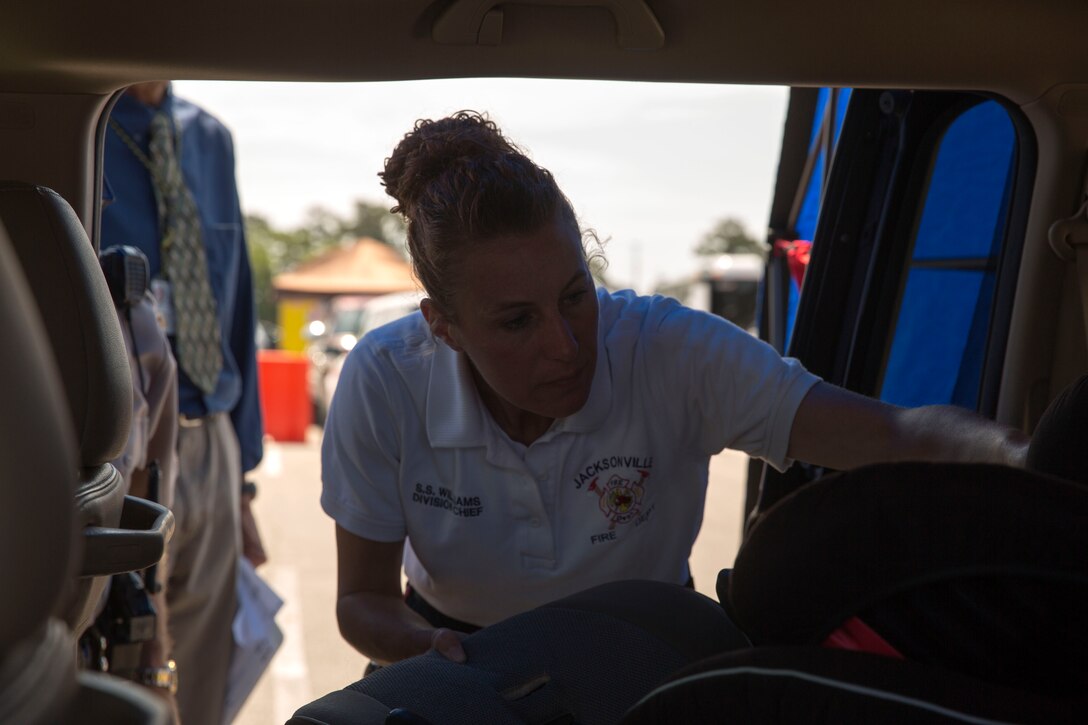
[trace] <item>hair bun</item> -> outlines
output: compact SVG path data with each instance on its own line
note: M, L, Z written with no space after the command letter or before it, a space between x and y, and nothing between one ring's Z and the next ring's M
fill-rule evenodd
M486 114L468 110L464 110L438 120L421 119L416 122L412 131L405 135L385 162L384 169L379 175L387 192L398 204L391 210L409 216L420 200L428 195L428 190L434 182L449 173L464 173L485 159L512 153L521 153L502 133L497 126Z

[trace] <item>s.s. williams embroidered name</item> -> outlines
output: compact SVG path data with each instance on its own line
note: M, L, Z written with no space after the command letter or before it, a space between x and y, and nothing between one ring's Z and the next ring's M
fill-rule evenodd
M476 517L481 515L483 507L479 496L455 496L449 489L442 487L436 487L416 481L412 495L412 503L443 509L455 516L466 517Z

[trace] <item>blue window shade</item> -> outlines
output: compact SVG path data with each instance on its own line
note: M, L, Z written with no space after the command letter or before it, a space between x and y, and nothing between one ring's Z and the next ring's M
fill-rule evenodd
M787 326L785 338L786 349L788 350L789 341L790 341L796 320L797 311L800 295L800 288L791 280L789 286L787 305Z
M806 188L804 197L794 227L798 239L810 241L814 238L820 206L824 175L824 155L822 151L816 150L818 155Z
M843 88L838 91L836 110L834 144L836 147L840 136L850 97L853 89L847 88Z
M914 259L985 258L994 254L995 232L1001 228L1005 217L1003 199L1014 148L1014 131L1007 113L996 102L986 102L970 109L955 121L942 139L927 194L924 211L915 242Z
M881 399L904 406L947 403L976 408L993 298L996 263L1004 236L1016 142L1013 126L1004 108L989 100L965 111L952 122L939 143L926 191L907 278L885 371Z
M835 89L826 87L819 90L810 134L809 157L813 159L812 171L806 183L804 196L793 225L796 239L810 241L814 240L826 177L827 165L840 136L852 89L846 88ZM800 290L795 284L791 284L788 295L785 343L787 347L792 336ZM831 149L822 142L823 137L820 131L829 120L833 125ZM828 119L828 106L834 93L834 118Z
M829 158L838 142L841 132L852 89L840 89L820 88L810 136L809 157L814 159L811 174L807 181L804 197L793 226L798 239L810 240L814 238ZM820 131L828 121L834 124L831 148L822 143ZM834 118L828 119L828 105L831 98L831 92L835 94Z
M827 87L819 88L817 96L816 107L814 111L813 122L809 143L810 153L819 136L819 131L822 125L831 93L833 89Z
M902 314L886 369L882 400L899 405L910 406L952 402L975 313L975 309L983 283L984 272L921 269L913 271L908 279L902 302L903 310L909 309L906 325Z

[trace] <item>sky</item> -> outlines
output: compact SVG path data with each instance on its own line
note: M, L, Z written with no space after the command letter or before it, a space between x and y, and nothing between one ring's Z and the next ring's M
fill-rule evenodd
M485 111L540 165L549 169L573 204L583 226L594 229L605 244L609 281L647 293L660 284L680 281L698 272L699 260L691 251L720 218L736 216L760 239L767 224L788 93L785 87L770 87L515 79L473 79L348 84L176 81L174 93L199 104L222 120L234 133L239 186L244 212L263 215L281 229L301 225L308 209L320 205L346 217L356 199L391 206L377 176L386 157L418 118L437 118L462 109Z

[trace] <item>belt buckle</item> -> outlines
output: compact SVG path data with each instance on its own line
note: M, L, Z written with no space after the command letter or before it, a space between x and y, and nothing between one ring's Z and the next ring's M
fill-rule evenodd
M191 417L183 414L179 414L178 422L180 427L189 428L194 428L201 427L204 421L204 417Z

